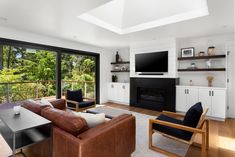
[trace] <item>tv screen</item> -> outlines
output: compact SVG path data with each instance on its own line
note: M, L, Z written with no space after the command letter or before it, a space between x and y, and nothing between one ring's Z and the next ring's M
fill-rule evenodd
M168 51L161 51L163 52L158 52L146 53L136 54L135 57L135 66L136 72L157 73L161 73L168 72Z

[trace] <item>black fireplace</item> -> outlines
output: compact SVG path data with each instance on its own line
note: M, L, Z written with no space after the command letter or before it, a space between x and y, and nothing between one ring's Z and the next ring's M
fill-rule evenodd
M133 106L160 111L165 110L171 111L175 112L175 107L176 101L175 103L176 97L176 85L178 85L179 79L177 78L131 78L130 85L130 105Z

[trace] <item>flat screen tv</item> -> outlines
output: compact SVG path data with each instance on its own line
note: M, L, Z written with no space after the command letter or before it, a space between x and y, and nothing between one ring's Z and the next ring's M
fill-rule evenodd
M158 52L144 53L136 54L135 57L135 68L136 72L147 73L164 73L168 72L168 51L161 51L163 52Z

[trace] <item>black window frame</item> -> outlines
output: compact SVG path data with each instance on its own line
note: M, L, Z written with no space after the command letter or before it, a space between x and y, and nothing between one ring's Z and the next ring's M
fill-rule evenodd
M81 55L90 56L95 57L96 63L95 68L96 66L95 73L95 83L96 103L99 104L100 102L100 54L98 53L80 50L78 50L67 48L60 47L47 45L29 42L17 40L2 38L0 38L0 45L5 45L21 47L28 48L45 50L52 51L56 53L56 97L57 99L61 98L61 54L63 53Z

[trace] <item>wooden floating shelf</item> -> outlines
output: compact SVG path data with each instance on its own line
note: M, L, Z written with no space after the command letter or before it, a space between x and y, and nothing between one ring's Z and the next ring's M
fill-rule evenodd
M122 71L120 70L121 71L115 70L111 70L111 72L131 72L128 70L123 71L125 70Z
M121 62L111 62L111 64L130 64L130 62L128 61L125 61Z
M208 69L207 68L203 69L178 69L179 72L188 72L201 71L226 71L226 69L224 68L212 68Z
M191 57L187 57L181 58L183 57L179 57L178 60L191 60L204 59L211 59L222 58L226 58L226 55L215 55L211 56L201 56Z

